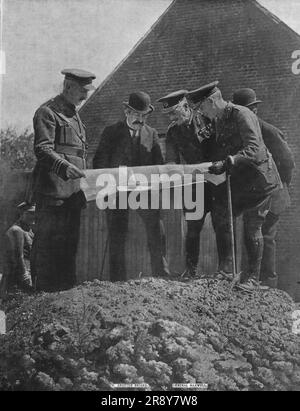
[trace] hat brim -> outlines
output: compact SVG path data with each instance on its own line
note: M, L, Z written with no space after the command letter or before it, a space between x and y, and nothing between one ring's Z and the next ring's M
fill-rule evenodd
M255 100L255 101L248 104L245 106L247 107L257 104L262 103L262 101L260 100Z
M84 89L88 91L92 91L96 90L96 87L92 84L87 84L82 86L83 88Z
M165 114L171 113L171 112L175 111L175 109L177 105L174 106L165 108L162 108L161 112Z
M34 213L36 211L34 207L30 207L32 208L26 209L23 211L30 212Z
M123 102L123 105L134 111L135 111L141 114L149 114L154 111L154 106L150 104L148 109L146 110L139 110L129 105L128 102Z

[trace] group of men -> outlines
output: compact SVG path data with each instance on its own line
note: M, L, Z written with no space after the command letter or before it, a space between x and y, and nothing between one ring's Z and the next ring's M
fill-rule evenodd
M260 280L268 286L276 286L277 280L275 261L275 240L279 216L288 203L288 194L287 187L290 183L294 163L292 154L280 130L258 118L256 114L258 104L262 102L256 99L255 91L248 88L237 90L233 95L233 103L224 101L217 81L192 91L182 90L174 92L160 99L172 122L167 133L167 161L179 162L181 157L185 162L192 164L209 160L213 163L209 171L215 174L226 172L231 174L233 213L234 219L243 213L244 231L244 240L248 258L248 269L243 278L244 282L239 286L247 291L260 287ZM211 212L212 221L216 236L219 264L219 268L216 274L218 278L233 278L230 221L228 213L226 183L216 186L206 183L205 194L205 216L199 221L189 221L186 242L186 260L187 274L194 277L198 263L200 234L207 213ZM201 133L199 116L210 119L210 132L205 134Z
M233 102L225 102L216 81L191 91L179 90L160 98L158 102L162 103L162 112L169 117L170 124L166 133L166 159L162 155L157 131L146 123L153 110L149 94L141 91L131 92L128 101L123 102L124 119L104 129L93 162L94 169L124 166L147 166L166 163L178 163L197 164L211 161L209 172L215 174L230 173L232 194L233 218L243 214L245 245L248 257L248 271L239 287L245 290L252 290L261 287L261 281L270 286L276 286L275 241L279 216L288 204L288 190L294 165L293 156L281 131L257 117L257 109L260 102L252 89L241 89L233 93ZM65 290L76 284L75 261L79 236L80 214L86 202L79 183L81 177L85 176L87 146L84 126L78 114L78 108L93 87L94 74L81 70L70 69L62 71L65 77L63 92L40 107L34 115L34 146L37 162L34 172L35 224L35 233L32 249L31 268L36 289L47 291ZM187 220L186 251L186 268L183 278L196 278L199 255L200 235L207 214L210 213L215 231L219 263L215 277L223 279L231 279L233 274L231 236L227 203L226 183L215 186L206 181L204 192L205 210L201 220ZM125 245L128 222L128 210L115 209L106 212L109 235L110 281L126 280ZM170 277L166 253L165 235L160 211L149 208L137 211L145 224L151 260L152 272L154 276Z

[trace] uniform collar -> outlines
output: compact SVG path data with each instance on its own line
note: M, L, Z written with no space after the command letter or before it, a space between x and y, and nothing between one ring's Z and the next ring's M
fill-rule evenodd
M231 102L227 102L227 104L224 109L222 116L219 118L217 118L217 121L223 121L228 119L231 115L232 111L234 107L234 106Z
M73 115L75 115L77 112L76 106L68 101L64 95L63 94L59 94L61 95L58 95L58 104L62 110Z
M192 123L193 125L194 118L194 114L192 110L191 113L190 118L187 124L190 126Z

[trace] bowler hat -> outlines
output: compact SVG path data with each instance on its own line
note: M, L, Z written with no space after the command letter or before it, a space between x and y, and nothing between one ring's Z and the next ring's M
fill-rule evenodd
M249 88L241 88L233 93L233 101L232 99L233 104L235 104L243 106L248 107L254 104L257 104L262 102L261 100L257 100L255 91L253 89Z
M185 97L188 92L187 90L177 90L157 100L159 102L163 103L163 107L162 111L165 113L172 111L174 107L178 105L180 101L182 101Z
M154 108L151 104L151 100L149 95L146 93L141 91L137 91L130 94L128 102L123 102L123 104L129 108L142 114L146 114L151 112L155 109Z
M89 91L91 90L95 90L95 88L92 84L92 81L96 78L95 74L92 73L85 70L77 69L65 69L60 72L64 75L65 75L65 79L67 79L75 81L78 83L87 90Z
M187 98L193 103L196 104L215 93L218 89L217 86L219 83L219 81L215 81L213 82L205 85L197 89L191 91L187 94Z

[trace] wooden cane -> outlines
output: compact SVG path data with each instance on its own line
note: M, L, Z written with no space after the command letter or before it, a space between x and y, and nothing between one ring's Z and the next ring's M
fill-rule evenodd
M236 267L236 262L235 241L235 234L234 229L233 212L232 203L231 182L231 176L229 172L227 172L226 179L227 189L228 211L229 217L231 245L232 264L233 274L233 279L231 285L231 289L233 288L238 281L239 280Z

